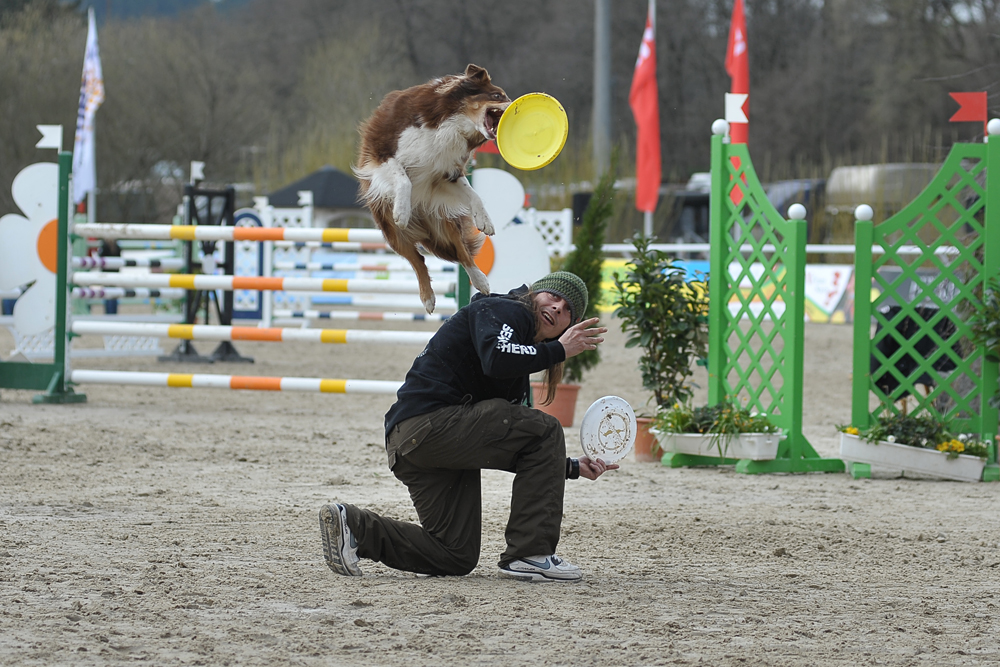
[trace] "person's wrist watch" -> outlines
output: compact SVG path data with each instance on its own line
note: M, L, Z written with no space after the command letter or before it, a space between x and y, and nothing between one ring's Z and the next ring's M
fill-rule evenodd
M567 479L578 479L580 476L580 467L579 460L575 458L567 458Z

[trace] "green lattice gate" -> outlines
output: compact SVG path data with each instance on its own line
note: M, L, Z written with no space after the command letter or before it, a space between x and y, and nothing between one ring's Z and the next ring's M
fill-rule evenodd
M986 402L997 387L998 364L971 342L968 318L977 309L986 279L997 276L1000 261L1000 187L987 192L986 175L989 160L1000 170L1000 141L989 144L955 144L940 171L923 192L900 212L877 224L869 220L856 220L855 318L852 403L852 425L864 429L881 412L933 415L944 420L953 431L983 434L993 443L984 479L996 479L998 411ZM873 287L871 300L861 298L868 284Z
M842 460L821 458L802 434L802 407L805 249L807 232L805 220L784 220L768 200L754 172L746 145L724 143L722 135L712 138L710 221L710 240L709 405L732 399L766 414L783 429L785 435L774 461L738 460L736 470L745 473L825 471L844 471ZM663 464L671 466L717 464L728 460L668 453Z

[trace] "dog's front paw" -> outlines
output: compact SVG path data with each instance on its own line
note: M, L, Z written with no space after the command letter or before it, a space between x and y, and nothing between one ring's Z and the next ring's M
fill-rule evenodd
M432 314L434 310L436 303L436 299L432 293L428 299L422 299L422 302L427 313Z
M480 201L473 199L470 207L472 222L477 229L488 235L493 235L495 230L489 215Z
M480 208L478 210L474 209L472 217L475 227L489 236L492 236L495 232L494 226L489 216L484 209Z

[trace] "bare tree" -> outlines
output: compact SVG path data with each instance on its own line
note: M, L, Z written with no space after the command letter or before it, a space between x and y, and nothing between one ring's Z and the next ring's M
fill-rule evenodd
M20 10L4 13L0 29L0 117L4 120L0 127L0 215L17 210L11 197L10 184L17 173L30 163L56 160L52 151L40 151L34 147L40 137L34 126L40 124L58 124L64 127L63 147L71 151L79 95L83 53L86 35L85 18L62 12L52 13L49 3L29 4Z
M570 118L570 140L562 158L543 171L518 174L526 183L558 185L568 198L568 184L589 174L594 14L592 4L575 0L507 0L501 11L460 0L256 0L226 13L207 5L181 15L105 22L99 29L107 99L97 115L98 186L104 195L144 192L155 202L148 215L166 221L176 207L189 160L206 161L210 180L222 183L252 180L258 192L267 192L328 163L346 169L352 163L358 126L387 92L461 70L471 61L483 66L512 97L541 90L560 99ZM948 125L954 106L948 91L988 90L994 104L1000 76L1000 0L747 0L751 72L751 153L764 178L823 175L835 164L884 159L930 159L943 153L956 135L976 140L982 128ZM0 183L0 213L12 210L8 184L22 166L46 157L34 149L36 123L62 123L68 149L75 121L86 27L81 10L52 0L0 0ZM724 112L723 97L730 84L723 67L732 0L658 0L657 50L664 176L677 182L708 166L709 125ZM627 176L635 130L627 98L646 12L646 0L620 0L613 5L612 117Z

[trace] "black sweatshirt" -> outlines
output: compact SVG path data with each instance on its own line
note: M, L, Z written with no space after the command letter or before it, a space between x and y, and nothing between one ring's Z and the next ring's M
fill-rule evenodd
M445 322L414 361L401 388L397 392L397 401L386 414L385 425L387 435L395 425L406 419L431 412L443 407L477 402L494 398L503 398L513 403L524 403L528 396L530 374L545 370L565 360L565 350L558 340L533 344L536 328L535 313L523 299L528 290L527 286L522 286L505 295L475 295L470 303Z

